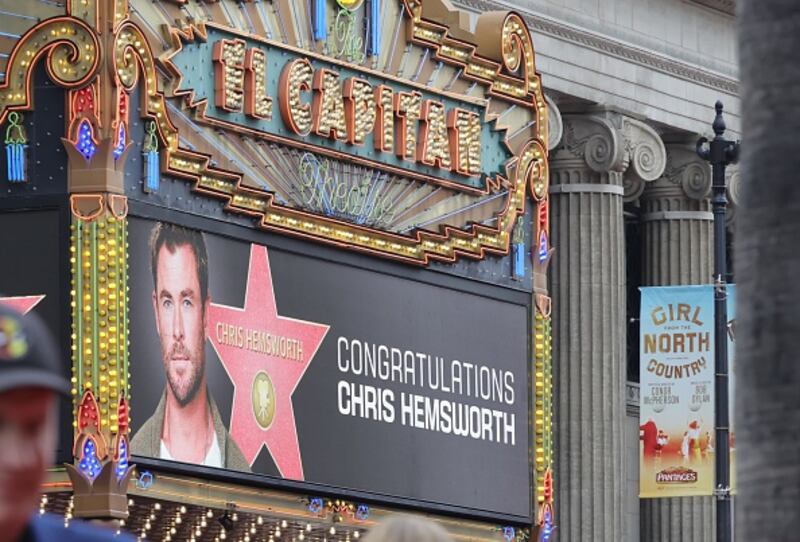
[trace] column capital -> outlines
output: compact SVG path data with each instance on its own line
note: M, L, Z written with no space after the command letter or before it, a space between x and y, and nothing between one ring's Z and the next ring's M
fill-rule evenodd
M636 199L644 189L644 183L656 180L663 174L666 163L666 149L658 133L651 127L643 122L614 111L600 110L582 114L563 114L564 126L564 135L560 151L554 158L555 163L561 158L582 158L588 167L598 173L618 172L624 175L625 199Z
M663 175L645 190L644 197L648 199L681 197L699 201L706 201L710 194L712 179L710 164L697 155L695 145L696 138L683 138L679 140L666 141L665 145L667 157Z

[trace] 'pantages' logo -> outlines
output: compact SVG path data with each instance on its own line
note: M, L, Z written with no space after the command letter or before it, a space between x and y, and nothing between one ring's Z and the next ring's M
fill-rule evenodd
M698 480L698 473L691 469L684 467L673 467L661 471L656 474L656 482L662 484L681 484L696 483Z

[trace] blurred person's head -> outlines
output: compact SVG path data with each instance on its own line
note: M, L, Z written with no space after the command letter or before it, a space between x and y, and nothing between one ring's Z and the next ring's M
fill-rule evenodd
M441 526L429 520L412 516L394 516L380 523L368 533L363 542L452 542L451 538Z
M208 259L206 246L201 233L179 226L159 222L153 230L150 243L152 269L154 289L152 299L156 323L161 345L162 359L170 392L179 406L184 407L193 402L204 383L206 324L206 314L209 302L208 289Z
M21 533L37 506L46 469L53 462L57 439L58 415L58 394L69 394L69 384L61 373L61 359L52 337L39 318L32 314L25 315L0 304L0 533L13 540Z

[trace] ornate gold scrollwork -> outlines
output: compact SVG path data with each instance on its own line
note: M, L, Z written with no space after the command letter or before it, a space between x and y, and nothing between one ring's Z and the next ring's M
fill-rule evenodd
M523 20L519 15L512 13L507 16L503 25L501 43L503 64L510 73L518 73L521 67L524 71L521 76L525 83L525 94L529 91L530 80L536 77L534 50L531 37Z
M143 33L136 25L129 21L124 23L118 28L115 38L113 52L113 60L117 76L121 85L126 92L132 91L140 80L140 72L145 84L142 107L155 121L162 140L166 144L170 151L178 151L178 130L171 121L166 109L166 102L162 93L158 91L158 83L155 60Z
M5 80L0 87L0 122L4 121L10 110L27 110L32 108L32 81L33 69L42 56L46 54L46 66L49 77L60 86L68 88L76 88L82 86L96 74L100 64L100 46L95 32L83 21L69 17L55 17L44 21L33 27L21 37L10 56L7 67Z

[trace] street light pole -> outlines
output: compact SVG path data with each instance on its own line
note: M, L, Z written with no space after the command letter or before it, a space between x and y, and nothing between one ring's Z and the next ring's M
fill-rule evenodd
M732 542L732 521L730 487L729 429L729 404L727 330L727 298L726 279L727 271L726 248L726 219L727 203L725 170L727 166L737 161L739 152L739 143L722 138L726 128L722 115L723 104L718 100L715 105L716 116L712 126L715 136L710 142L704 137L697 141L697 154L712 165L712 204L714 220L714 260L715 350L715 462L716 485L714 492L716 499L716 541L721 542Z

